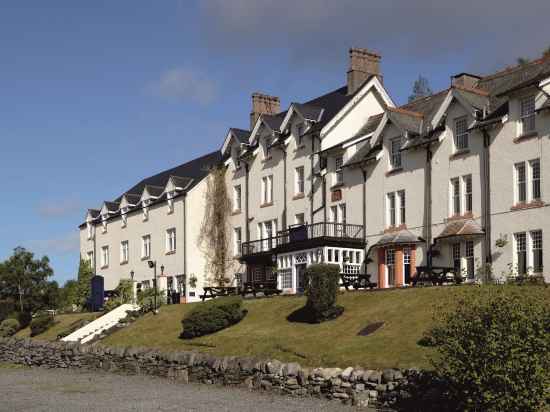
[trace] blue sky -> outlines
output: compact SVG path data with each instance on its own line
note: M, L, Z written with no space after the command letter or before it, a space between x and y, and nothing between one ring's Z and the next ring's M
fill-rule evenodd
M306 0L300 2L256 0L150 1L141 0L95 1L5 1L0 5L0 259L6 258L19 244L41 255L47 253L60 283L75 276L78 262L78 224L83 220L86 208L100 206L102 201L116 197L140 179L220 147L228 127L247 127L251 92L260 91L280 96L284 108L291 102L305 100L344 85L349 46L372 48L381 53L384 82L395 101L404 103L419 73L428 78L434 91L448 86L450 75L463 71L485 73L512 63L519 56L534 57L550 44L550 29L545 20L550 13L550 2L536 0L519 2L504 0L477 1L447 2L393 0L389 2Z

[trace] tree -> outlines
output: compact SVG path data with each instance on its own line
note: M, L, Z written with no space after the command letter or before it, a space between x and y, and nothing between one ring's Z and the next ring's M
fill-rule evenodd
M80 258L78 274L78 281L77 279L78 286L76 290L76 299L73 303L82 308L86 307L89 298L91 294L91 280L94 275L91 265L90 261L85 259Z
M408 98L408 102L411 102L421 97L431 96L433 92L429 85L428 79L421 75L420 74L418 78L414 83L412 93Z
M77 305L78 299L79 284L77 280L72 279L65 282L64 286L59 290L59 302L58 307L61 309L65 309L70 308L72 311L72 305Z
M525 65L529 63L531 61L527 58L523 57L518 57L517 60L516 59L518 65Z
M550 46L548 46L543 52L543 57L548 58L546 57L550 57Z
M44 256L40 259L35 259L34 254L22 247L16 247L12 256L11 256L0 265L0 299L8 299L17 303L17 307L21 312L28 311L33 313L39 310L56 307L56 297L57 283L47 281L53 275L53 271L50 266L48 257Z
M205 195L205 210L198 241L200 247L205 257L206 263L206 270L212 274L211 281L221 287L230 280L227 277L227 272L232 262L232 258L229 252L228 236L227 235L230 229L229 224L230 201L227 192L225 181L225 168L221 166L212 169L207 182L207 187Z

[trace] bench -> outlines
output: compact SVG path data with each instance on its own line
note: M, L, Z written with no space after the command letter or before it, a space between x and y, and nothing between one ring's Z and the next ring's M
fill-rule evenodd
M340 276L342 287L343 285L348 292L351 285L355 290L362 289L368 289L366 288L372 289L377 287L377 283L372 282L370 281L371 275L369 274L341 274Z
M276 280L266 280L268 281L250 282L245 282L240 292L243 297L251 293L255 298L258 293L262 292L264 296L278 295L282 293L282 290L278 289Z
M412 278L412 283L414 287L418 283L422 283L427 282L433 285L437 285L441 286L443 283L447 282L450 274L452 274L453 282L456 282L454 275L455 270L453 267L433 266L417 266L417 272L416 276Z
M204 292L205 293L199 296L203 302L208 298L215 298L219 296L221 297L225 296L236 295L238 294L238 287L203 287Z

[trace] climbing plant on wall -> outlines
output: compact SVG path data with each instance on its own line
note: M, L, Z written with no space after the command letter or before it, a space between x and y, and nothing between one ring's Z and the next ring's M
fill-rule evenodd
M227 191L225 180L225 167L218 166L211 169L207 182L207 186L205 194L205 210L198 241L201 250L205 258L206 271L208 281L218 286L223 286L231 280L228 277L229 268L232 262L232 257L230 251L228 233L230 233L229 217L230 209L230 202Z

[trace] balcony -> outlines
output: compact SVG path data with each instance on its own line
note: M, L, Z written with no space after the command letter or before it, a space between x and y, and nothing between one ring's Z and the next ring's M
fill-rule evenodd
M285 230L278 232L276 236L269 238L256 240L242 243L242 249L241 259L245 260L261 258L269 258L274 254L324 246L351 247L361 248L365 245L363 225L359 225L343 223L322 222L306 225L294 225Z

